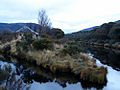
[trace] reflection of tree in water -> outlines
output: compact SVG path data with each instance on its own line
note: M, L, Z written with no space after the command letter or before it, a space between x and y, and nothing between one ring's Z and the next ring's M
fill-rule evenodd
M103 64L106 64L112 67L116 70L120 70L120 53L115 53L118 51L116 50L111 49L107 49L100 47L102 48L98 47L100 48L94 47L90 47L89 50L90 50L93 55L94 53L94 57L99 59Z
M41 83L53 82L57 83L62 87L64 88L67 87L67 84L78 84L76 83L81 82L81 87L85 89L94 87L98 89L102 89L104 86L105 85L100 85L98 84L85 81L80 80L79 77L80 76L75 76L74 74L70 73L63 73L65 74L61 73L56 73L56 74L49 71L46 72L46 69L40 69L40 67L32 66L32 69L33 71L38 72L34 74L33 79L38 82ZM31 67L30 65L27 67Z
M31 84L32 83L27 83L25 84L21 78L17 79L16 75L14 73L12 76L11 74L11 78L10 76L6 82L6 86L4 87L8 90L21 90L25 89L28 90L30 88Z
M98 88L102 88L103 86L102 84L102 87L98 87L94 84L92 84L79 80L79 76L77 77L75 76L71 73L58 73L54 74L51 72L47 70L40 67L37 67L33 65L29 65L31 64L27 65L26 64L24 65L19 64L21 63L16 63L15 66L16 68L15 69L10 71L9 69L5 69L6 72L9 71L9 73L7 73L7 78L4 78L5 82L4 82L1 84L0 85L1 85L8 90L24 90L22 89L29 90L31 86L31 85L33 82L33 80L40 83L44 83L53 82L57 83L62 87L64 88L67 87L67 84L75 84L79 82L81 82L81 86L84 88L89 88L93 87ZM10 64L9 67L10 69ZM29 68L30 67L32 68Z
M10 90L21 90L26 89L24 90L29 90L32 83L32 78L30 78L31 74L33 74L31 70L30 72L30 68L29 70L23 70L23 75L22 73L18 76L16 72L17 71L11 70L11 66L8 64L6 64L1 67L0 68L0 79L1 83L0 84L0 88L1 86L3 90L5 89Z
M8 65L6 64L4 65L0 65L0 84L1 84L6 80L9 75L11 71L11 67L8 63Z
M23 83L21 79L17 79L16 74L15 72L11 72L11 73L6 81L6 86L5 86L7 90L16 90L16 89L20 90L22 87L22 83Z
M24 70L22 74L23 74L22 77L23 81L26 83L33 83L32 78L33 80L34 74L34 73L31 69L27 69L25 70Z

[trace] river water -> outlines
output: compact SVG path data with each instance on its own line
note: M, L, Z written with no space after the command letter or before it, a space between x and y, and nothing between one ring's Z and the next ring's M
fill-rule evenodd
M6 60L2 60L1 58L0 65L1 69L5 64L9 64L12 68L12 72L11 74L14 78L14 81L12 78L10 82L9 78L7 81L7 79L2 82L0 86L5 86L10 90L44 90L98 90L98 89L97 87L93 86L85 85L82 83L78 81L71 75L55 76L53 75L49 72L42 70L40 70L34 66L25 65L21 63L19 63L15 60L13 60L9 62ZM101 48L99 51L97 47L97 49L93 48L90 48L86 50L88 50L89 54L97 59L97 61L96 61L98 66L102 66L107 67L108 71L107 77L107 81L108 81L106 85L101 88L99 88L101 90L120 90L120 70L119 63L120 58L119 54L113 53L113 51L111 50L108 51L104 49L102 50ZM15 74L13 74L14 71ZM6 84L7 82L7 86ZM114 60L111 60L112 59ZM18 89L15 89L16 88Z

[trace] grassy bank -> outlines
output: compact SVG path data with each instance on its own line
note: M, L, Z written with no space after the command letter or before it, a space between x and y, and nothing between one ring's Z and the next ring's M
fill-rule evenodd
M81 53L78 46L76 45L68 44L63 46L62 44L57 44L53 42L46 40L48 41L45 41L46 39L42 40L39 40L39 42L37 41L36 40L31 43L27 45L26 42L23 43L23 41L19 41L19 43L17 42L10 45L10 44L7 46L3 46L5 47L1 48L1 53L16 57L17 57L18 60L25 60L28 62L30 62L36 64L37 66L41 66L46 69L50 70L51 72L55 74L58 73L67 73L71 72L72 73L76 76L79 77L80 80L89 81L87 82L102 84L106 83L106 79L107 69L104 67L99 67L96 65L96 61L95 58L91 57L90 55L85 53ZM24 45L26 44L26 46Z

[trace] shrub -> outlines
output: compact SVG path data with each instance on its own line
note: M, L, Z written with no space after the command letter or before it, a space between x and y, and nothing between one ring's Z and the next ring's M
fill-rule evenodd
M120 39L120 27L113 27L110 31L108 35L110 37L108 38L115 39Z
M28 45L26 41L19 41L17 42L16 43L16 50L19 52L24 51L22 50L27 51L28 51L29 46Z
M47 30L45 33L50 37L54 39L60 39L64 37L64 33L61 29L57 28L52 28L51 30Z
M52 45L53 47L51 40L50 40L46 38L42 39L36 40L34 40L32 44L34 49L39 50L48 49L52 49Z
M15 34L15 33L8 29L4 29L0 31L0 41L3 43L9 42L14 39L16 35Z
M33 40L32 33L24 33L24 36L23 40L26 41L26 42L29 46L31 44Z
M11 46L9 45L10 44L6 45L2 48L3 54L8 54L9 55L11 50Z
M79 45L75 44L68 44L70 45L65 45L61 52L62 53L66 55L67 54L72 55L77 54L81 52Z

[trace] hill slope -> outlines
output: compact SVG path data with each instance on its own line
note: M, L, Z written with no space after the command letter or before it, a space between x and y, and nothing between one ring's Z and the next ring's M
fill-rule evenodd
M33 30L37 31L40 27L40 25L33 23L0 23L0 31L6 30L15 31L16 31L21 28L25 26L26 26Z
M88 29L84 30L81 30L81 31L69 34L66 34L65 38L69 39L72 40L70 39L75 40L84 40L89 41L87 40L98 41L105 41L114 40L119 41L120 37L120 21L115 21L117 22L113 22L105 23L100 26L95 27L89 30L90 29L86 30Z

